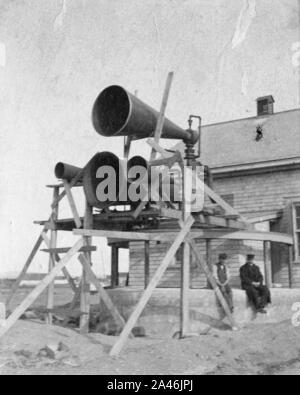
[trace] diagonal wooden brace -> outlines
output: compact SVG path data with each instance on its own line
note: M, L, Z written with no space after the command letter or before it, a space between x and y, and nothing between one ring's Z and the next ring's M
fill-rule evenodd
M6 320L0 328L0 338L9 331L9 330L17 321L22 315L36 300L55 278L59 273L68 263L78 252L84 243L81 237L69 251L59 262L52 270L40 283L23 301Z
M124 328L119 338L113 347L110 353L111 356L117 356L121 351L127 339L133 328L151 297L154 291L161 279L167 268L173 259L177 251L188 234L189 233L194 222L194 219L190 216L185 223L183 228L178 234L167 253L161 264L152 278L148 286L143 294L134 311L131 315Z

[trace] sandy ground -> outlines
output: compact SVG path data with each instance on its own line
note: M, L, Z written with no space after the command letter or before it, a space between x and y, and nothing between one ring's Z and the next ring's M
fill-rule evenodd
M14 375L18 374L25 375L41 374L58 375L109 374L107 375L151 374L155 375L166 374L176 375L185 374L201 375L205 374L216 375L242 375L282 375L289 374L296 375L300 374L300 328L294 328L289 322L267 325L251 325L237 332L212 329L207 335L182 340L141 338L129 340L124 350L119 358L110 358L108 353L116 338L95 333L84 336L78 334L76 330L56 326L50 327L38 321L20 320L0 341L0 374ZM65 358L60 360L53 360L38 353L48 344L62 342L69 350Z

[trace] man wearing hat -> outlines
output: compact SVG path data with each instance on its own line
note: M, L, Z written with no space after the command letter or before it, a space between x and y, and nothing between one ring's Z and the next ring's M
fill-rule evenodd
M250 302L259 313L265 314L267 313L265 309L266 306L271 303L271 295L269 290L263 283L263 275L262 275L259 267L254 263L255 255L253 254L248 254L246 264L240 268L240 273L242 289L244 289L247 295Z
M230 278L230 274L229 270L227 266L228 263L227 258L228 260L227 254L223 253L219 255L219 259L218 263L214 265L213 272L214 277L232 313L233 313L234 309L233 298L232 290L229 284Z

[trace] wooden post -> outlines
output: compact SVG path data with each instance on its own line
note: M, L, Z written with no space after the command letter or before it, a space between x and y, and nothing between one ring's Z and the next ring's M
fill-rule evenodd
M145 258L144 275L145 285L145 289L148 287L150 278L150 241L145 241Z
M289 246L289 285L291 289L294 287L294 272L293 268L294 256L294 251L293 246Z
M206 253L207 265L212 274L213 271L213 267L212 254L212 240L208 239L206 241ZM208 288L210 287L210 283L208 279L207 280L207 284Z
M181 310L180 329L181 337L183 338L187 336L189 332L189 323L190 319L189 302L190 280L190 247L188 243L184 243L182 247L183 248L182 261L181 284Z
M180 313L180 334L182 339L187 336L189 332L190 320L189 300L190 286L190 263L191 253L190 246L188 242L184 242L183 244L181 272L181 290ZM192 181L186 173L184 167L182 166L183 173L182 178L182 189L183 193L182 212L182 219L184 223L190 215L191 210L190 203L187 201L190 200L189 190L190 184ZM193 165L189 158L186 163L189 166Z
M49 311L53 310L54 304L54 297L55 279L50 284L48 288L47 298L47 302L46 307L49 312L47 313L46 322L48 325L52 325L53 321L52 313ZM59 204L58 204L53 208L52 215L52 222L55 228L55 230L51 229L50 244L50 248L57 248L57 231L55 222L56 222L58 218ZM55 266L55 253L49 253L49 268L48 273L52 273L51 272ZM58 199L59 193L59 187L55 187L53 193L53 203Z
M186 222L167 253L161 264L152 278L147 288L144 292L135 309L131 315L124 328L119 338L113 347L110 353L111 356L116 356L120 353L134 326L139 318L152 295L153 292L160 281L162 277L177 251L180 246L183 242L190 230L194 222L194 220L191 216Z
M115 288L119 286L119 250L117 246L113 245L111 247L111 287L114 288Z
M265 276L265 281L266 285L270 290L273 286L272 272L271 259L270 253L271 249L271 243L267 241L265 241L264 244L264 256Z
M80 333L85 334L89 332L90 298L90 285L89 278L86 271L84 266L82 272L81 288L80 309L81 313L80 322ZM93 209L86 200L86 205L84 221L84 229L93 229ZM84 236L84 246L90 246L92 242L92 238ZM93 264L91 263L91 252L86 252L85 257L89 265Z

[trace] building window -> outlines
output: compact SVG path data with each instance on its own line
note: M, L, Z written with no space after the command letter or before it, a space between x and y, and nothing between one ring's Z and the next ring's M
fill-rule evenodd
M264 115L268 114L269 107L268 107L269 105L268 100L263 100L259 102L258 103L258 115Z
M261 97L257 99L257 115L259 116L268 115L272 115L274 112L274 99L272 95L268 95L270 96Z
M299 261L300 257L300 203L294 206L294 219L295 217L294 224L294 228L296 244L295 248L296 256L296 257Z

